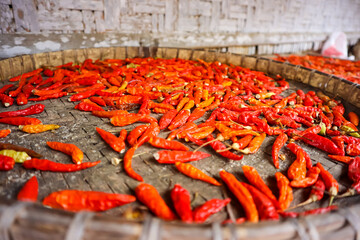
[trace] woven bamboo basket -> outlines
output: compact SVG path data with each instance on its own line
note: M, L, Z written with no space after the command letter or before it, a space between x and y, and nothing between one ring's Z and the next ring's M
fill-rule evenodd
M339 202L340 210L326 214L276 221L267 221L256 224L247 223L240 225L229 224L221 225L225 213L212 219L205 224L184 224L176 222L166 222L146 213L141 221L128 219L123 217L126 210L122 209L104 214L85 212L74 213L45 208L39 203L32 204L14 201L16 194L30 173L17 165L14 170L0 175L0 187L2 191L0 205L0 239L38 239L64 239L68 240L87 239L170 239L174 240L187 238L196 239L274 239L278 240L297 239L360 239L360 197L347 198ZM219 61L261 71L272 76L279 74L288 80L292 85L306 89L319 89L331 96L342 98L347 107L358 112L360 107L360 86L340 78L298 66L274 61L270 59L226 53L211 49L185 49L138 47L112 47L102 48L79 49L19 56L0 61L0 80L4 81L10 78L46 65L55 66L70 62L81 62L89 58L95 59L118 58L147 57L195 59L202 59L206 61ZM76 121L75 125L66 128L57 136L52 133L41 135L44 139L55 139L61 135L68 133L73 142L89 146L86 156L89 160L98 160L99 156L95 153L97 148L102 154L102 158L109 160L114 156L93 133L94 126L105 125L104 121L92 119L83 113L72 114L73 104L63 100L44 101L47 111L40 119L55 121L59 124L69 125ZM47 173L35 173L40 178L40 197L44 197L52 191L64 188L76 188L109 191L109 189L115 192L126 188L125 193L133 193L130 189L137 185L136 181L125 180L125 175L120 178L118 173L107 169L114 166L104 164L99 172L88 170L69 176ZM40 136L25 136L20 133L10 134L10 141L44 153L48 152L41 144ZM165 176L151 180L163 195L171 182L179 180L178 176L172 172L171 181ZM319 152L314 151L318 161L327 162L339 177L346 178L346 167L321 158ZM200 191L208 191L203 195L205 199L221 192L193 183L193 187ZM163 174L162 169L154 167L153 171ZM342 184L343 189L351 184L344 180ZM152 172L142 174L151 179ZM52 155L52 159L62 159L57 155ZM144 168L144 163L133 168ZM145 163L150 160L140 156ZM207 165L209 173L213 169ZM119 185L112 184L115 179ZM232 210L227 208L230 215ZM192 183L188 179L187 184ZM241 165L228 166L237 167Z

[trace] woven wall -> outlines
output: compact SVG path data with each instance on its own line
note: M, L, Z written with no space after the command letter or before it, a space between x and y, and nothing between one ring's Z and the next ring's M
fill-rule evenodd
M247 54L265 54L297 52L307 50L318 50L330 32L339 31L346 32L350 44L354 44L360 37L360 0L199 0L0 0L0 33L7 33L0 36L0 58L11 57L19 54L61 50L72 48L120 46L127 46L154 45L162 47L188 47L192 48L207 47L220 48L226 46L226 51ZM82 35L83 41L62 41L62 39L70 39L74 33ZM42 42L51 37L59 40L44 46ZM48 33L57 33L57 37ZM87 39L94 39L90 43ZM51 49L55 46L59 48Z

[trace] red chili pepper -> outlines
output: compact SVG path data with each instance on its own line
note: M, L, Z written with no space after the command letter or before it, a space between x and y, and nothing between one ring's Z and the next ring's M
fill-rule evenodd
M15 85L13 84L6 84L8 85L4 85L0 90L0 94L5 94L7 90L13 87Z
M313 186L308 199L305 201L293 207L292 208L292 209L295 208L307 205L314 202L319 201L323 198L325 190L325 185L321 178L318 178L318 179L314 185Z
M38 181L36 177L37 176L34 176L28 180L25 184L20 191L17 196L17 200L24 201L36 202L38 197Z
M179 185L180 184L175 184L174 187L171 192L171 198L175 208L176 212L180 217L180 218L183 222L190 223L193 221L193 215L191 207L190 195L188 191L184 188Z
M305 178L306 174L306 162L304 154L304 151L297 151L296 155L297 157L296 159L291 165L288 169L287 174L288 174L288 178L292 180L301 180Z
M128 134L127 138L127 142L131 145L129 146L134 146L136 143L139 137L147 130L149 126L147 125L140 125L136 127Z
M163 150L153 154L154 158L159 162L157 163L168 164L173 164L176 162L187 162L200 160L204 158L209 157L212 155L207 153L201 152L181 151L169 151Z
M9 107L13 105L14 99L4 94L0 94L0 100L2 103L4 107Z
M126 152L123 161L124 159L124 169L127 174L132 178L138 181L143 181L143 178L133 170L131 165L132 161L132 158L137 147L136 146L131 148Z
M326 189L331 195L329 205L331 205L334 197L338 194L338 192L339 186L337 181L329 172L325 170L323 166L318 162L316 166L320 169L320 174L325 184L326 188Z
M348 164L353 160L353 158L349 156L345 156L333 155L328 155L328 157L334 160L342 162Z
M101 162L100 160L95 162L88 162L77 164L66 164L54 162L50 160L45 159L41 159L33 158L31 160L27 160L23 163L23 167L27 169L34 169L43 171L60 172L73 172L78 171L89 168L95 166Z
M130 195L110 193L91 191L69 190L61 190L63 191L54 192L44 198L43 203L45 205L53 208L69 210L70 211L84 211L82 210L91 211L105 211L112 208L121 206L135 201L137 199L135 197Z
M248 184L244 183L242 183L247 189L251 194L252 196L258 211L260 218L260 220L278 220L279 216L273 203L268 197L256 188Z
M18 76L14 77L8 80L11 82L17 81L21 79L25 79L33 76L38 74L42 72L44 70L41 68L34 70L30 72L25 73Z
M141 183L143 184L139 184L135 189L135 192L138 200L144 204L157 216L162 219L167 220L172 220L176 219L176 216L166 204L164 200L161 197L156 189L152 186L148 184L144 183Z
M96 131L100 134L101 138L114 150L117 152L121 153L125 152L125 144L124 140L125 138L122 138L120 139L111 133L97 127L96 126ZM127 134L126 130L122 129L126 132ZM125 136L126 137L126 133Z
M359 182L360 180L360 157L357 157L353 159L348 166L348 177L354 182Z
M237 160L241 160L243 157L243 155L237 155L229 151L221 151L227 149L225 145L221 142L220 141L216 141L213 136L209 135L206 140L208 141L210 146L222 156L229 159L239 161Z
M54 142L48 141L47 144L51 149L55 150L60 151L70 156L71 156L73 162L77 164L81 164L82 161L84 156L83 152L75 145L73 144L58 142Z
M81 102L77 104L74 108L81 111L88 111L92 112L95 111L103 111L105 110L101 108L101 107L94 103L95 104L92 104L88 102Z
M37 104L30 106L24 109L19 110L15 111L1 112L0 115L1 118L6 117L11 117L26 116L36 114L38 114L44 111L45 107L43 104Z
M66 92L57 92L59 93L55 93L50 95L46 95L41 97L28 99L28 101L43 101L49 99L55 99L60 98L69 94Z
M173 130L184 125L189 117L190 117L190 110L186 109L185 110L181 110L171 122L168 128L169 130Z
M265 139L266 138L266 134L265 133L261 133L260 135L253 138L249 144L248 147L242 150L239 150L241 152L245 154L251 154L256 153ZM235 149L237 150L239 149Z
M228 198L223 200L219 199L212 199L208 201L202 205L194 209L193 214L194 222L198 223L202 223L206 221L206 219L212 215L213 214L218 212L230 202L231 200L232 199Z
M334 155L344 155L344 152L334 143L330 140L324 137L320 136L316 134L310 133L305 133L301 139L306 143L319 149L327 152Z
M200 118L205 114L207 110L206 110L202 108L197 108L192 112L187 120L187 122L192 122Z
M338 209L338 206L333 205L331 206L326 207L322 208L319 208L306 211L299 214L301 216L315 215L327 213L334 210Z
M346 150L346 154L352 156L356 156L360 155L360 145L358 144L351 143L347 145Z
M258 222L259 218L258 212L255 204L251 194L242 184L242 183L237 180L234 175L223 170L219 172L221 178L225 183L229 189L235 196L243 207L245 211L248 221L253 222Z
M304 155L306 163L306 166L309 170L312 166L312 162L310 157L306 151L301 148L301 147L294 143L289 143L286 147L290 149L290 150L293 154L297 154L298 151L302 151Z
M90 99L91 101L96 103L97 104L101 106L106 106L106 103L103 98L95 96L94 96L90 97Z
M103 118L111 118L115 116L122 115L122 116L130 114L127 111L123 110L117 110L105 111L101 110L99 111L92 111L92 114L95 116Z
M306 177L302 179L296 179L292 181L291 182L290 184L292 187L303 188L311 186L315 184L317 180L320 173L320 169L317 167L311 167L306 174Z
M349 112L348 115L348 117L351 123L352 123L356 126L358 126L359 122L359 117L356 113L352 112Z
M54 73L53 71L49 69L45 69L43 73L44 75L48 77L51 77L55 74Z
M138 139L135 144L136 149L137 148L144 144L144 143L149 141L151 138L156 137L160 132L160 128L156 121L155 123L151 123L150 125Z
M161 130L167 128L171 122L175 117L178 113L179 112L175 109L170 109L172 110L168 110L162 117L159 122L159 125Z
M3 155L0 155L0 170L8 171L14 168L15 162L15 160L11 157Z
M24 117L7 117L3 118L0 118L0 123L2 123L19 126L20 125L34 125L41 124L41 122L40 120L36 118Z
M278 170L279 166L279 162L278 155L280 150L285 144L288 139L287 135L285 133L281 133L276 139L273 145L272 150L272 156L274 165Z
M148 142L153 146L158 148L162 148L170 150L174 150L187 151L189 150L189 148L183 144L179 142L175 141L170 141L162 138L156 137L151 137Z
M111 118L111 123L115 126L126 126L134 123L138 121L145 116L141 114L131 113L130 113L126 115L116 115L112 117Z
M171 132L167 138L167 140L171 140L175 139L176 135L181 133L185 131L189 131L188 130L197 128L199 127L195 124L191 122L187 123L178 129L175 130Z

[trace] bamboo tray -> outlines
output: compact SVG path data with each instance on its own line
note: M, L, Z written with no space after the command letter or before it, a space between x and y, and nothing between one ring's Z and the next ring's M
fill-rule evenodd
M47 132L30 136L19 131L13 131L5 140L40 152L47 158L61 162L65 156L45 148L45 142L49 140L61 140L77 144L85 152L85 160L89 161L102 160L98 167L70 174L66 174L31 171L25 171L21 166L17 166L11 171L0 174L0 239L130 239L182 239L187 236L196 239L325 239L360 239L360 210L359 197L336 200L340 210L328 214L276 221L267 221L256 224L224 225L219 224L231 214L242 214L239 205L235 203L222 212L211 217L207 223L189 225L176 222L165 222L145 212L138 202L100 214L87 212L73 213L45 208L38 204L31 204L14 201L17 192L31 175L36 175L39 180L39 200L51 192L67 188L132 194L138 183L125 175L121 166L115 167L109 163L112 157L120 157L109 149L95 133L95 126L117 133L121 128L111 127L107 121L73 109L75 103L69 103L65 98L41 102L46 106L44 112L37 116L42 122L59 124L63 126L54 133ZM360 103L360 88L357 84L313 70L268 59L220 52L209 49L190 49L131 47L113 47L111 48L99 48L79 49L20 56L0 61L0 80L4 81L12 77L35 69L45 65L59 65L69 62L81 62L88 58L96 59L117 58L148 57L195 59L202 59L206 61L218 61L264 72L272 76L279 74L290 82L292 92L296 88L307 90L318 88L329 95L343 98L346 109L359 113ZM198 193L198 197L192 196L194 205L199 205L209 198L223 198L226 191L222 188L214 187L188 179L176 172L172 166L163 166L155 163L152 157L154 149L143 145L141 155L133 159L133 167L145 178L145 182L155 185L167 202L169 190L174 183L180 183L192 193ZM209 150L205 150L213 155L210 159L193 164L216 177L220 168L237 173L242 165L253 165L271 186L275 183L273 176L275 171L270 162L271 156L271 148L274 138L268 137L259 153L244 157L241 162L230 162ZM327 160L324 153L312 148L302 145L314 160L321 162L340 182L340 192L352 184L346 179L346 166ZM143 220L129 220L124 217L129 209L136 209L145 213ZM309 193L295 192L293 204L303 201ZM282 166L281 172L288 167L289 163ZM13 106L6 110L16 110L18 106ZM306 209L322 205L310 205ZM127 131L135 127L128 125Z

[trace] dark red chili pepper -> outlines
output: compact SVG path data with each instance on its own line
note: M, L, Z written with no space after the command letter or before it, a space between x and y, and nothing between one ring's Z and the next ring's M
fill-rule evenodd
M13 105L14 99L10 97L9 96L4 94L0 94L0 100L4 106L5 107L11 107L9 106Z
M350 163L348 167L348 176L353 182L357 182L360 181L360 157L355 157Z
M30 99L29 97L28 101L43 101L49 99L55 99L60 98L69 94L66 92L57 92L59 93L50 94L52 95L47 95L36 98L32 98Z
M17 196L17 200L24 201L36 202L38 197L38 181L36 177L37 176L34 176L28 180L25 184L20 191Z
M351 143L347 145L346 150L346 154L352 156L356 156L360 155L360 145L358 144Z
M334 198L338 193L339 186L337 180L327 171L324 168L319 161L316 166L320 169L320 174L325 184L326 190L331 194L330 201L329 205L331 205Z
M175 109L170 109L172 110L169 110L163 115L159 121L159 125L161 130L167 128L178 113L179 112Z
M11 157L3 155L0 155L0 170L8 171L14 168L15 162L15 160Z
M194 209L193 214L193 216L194 222L198 223L202 223L205 222L206 219L213 214L218 212L230 202L231 200L232 199L228 198L223 200L219 199L212 199L208 201L202 205Z
M43 104L37 104L30 106L24 109L19 110L15 111L1 112L0 115L1 118L6 117L13 117L26 116L36 114L38 114L44 111L45 107Z
M260 219L263 220L278 220L279 216L273 203L267 196L260 191L254 187L248 184L244 183L242 183L248 190L251 194L252 196L258 211Z
M0 123L2 123L19 126L20 125L34 125L41 124L41 122L40 120L36 118L24 117L7 117L3 118L0 118Z
M220 151L226 149L226 146L220 141L215 140L215 138L211 135L210 135L206 138L207 142L210 142L209 145L222 156L229 159L239 161L237 160L241 160L243 157L243 155L238 155L233 153L229 151Z
M181 110L171 122L168 128L169 130L173 130L184 125L189 117L190 117L190 110L186 109L185 110Z
M327 152L334 155L344 155L344 153L335 143L330 140L326 138L313 133L305 133L301 139L306 143L319 149Z
M285 133L281 133L276 139L273 145L272 150L272 157L274 165L278 170L279 167L279 157L278 155L280 150L285 144L288 139L287 135Z
M334 210L338 209L338 206L334 205L326 207L323 208L319 208L306 211L299 214L299 216L302 216L315 215L327 213Z
M4 85L0 90L0 94L5 94L7 90L13 87L15 85L13 84L6 84L8 85Z
M86 162L78 164L66 164L54 162L50 160L45 159L41 159L33 158L31 160L27 160L23 163L23 167L27 169L35 169L43 171L62 172L73 172L89 168L95 166L101 162L100 160L95 162Z
M180 217L180 218L183 222L190 223L193 221L193 215L191 207L190 195L188 191L184 188L179 185L180 184L175 184L174 187L171 192L171 198L175 208L176 212Z

